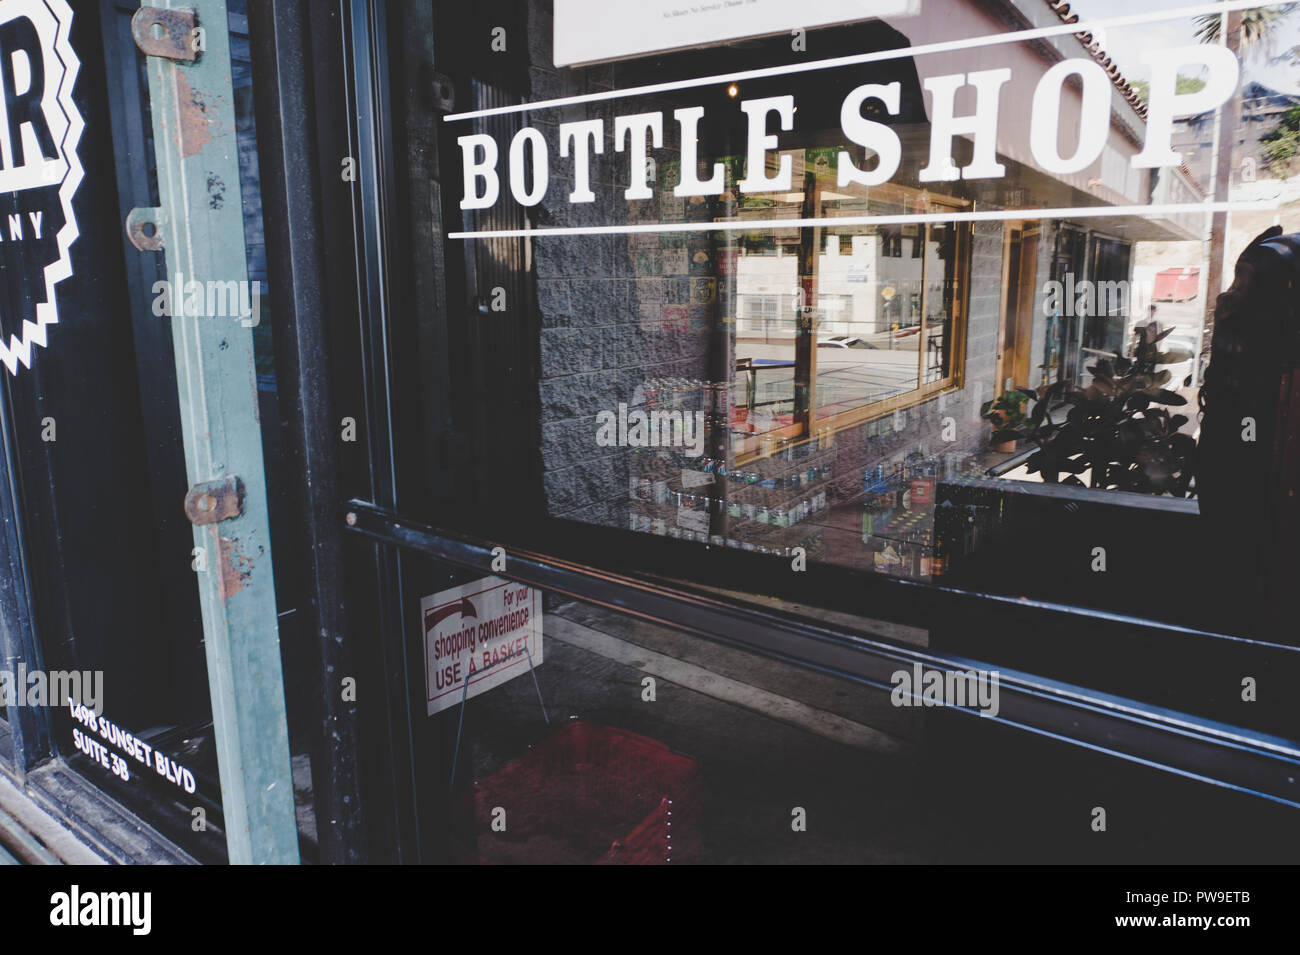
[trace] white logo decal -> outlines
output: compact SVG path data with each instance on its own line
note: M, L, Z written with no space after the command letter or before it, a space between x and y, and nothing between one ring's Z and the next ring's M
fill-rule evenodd
M55 285L72 274L69 248L79 235L71 204L84 173L76 152L84 124L72 100L72 90L80 65L68 40L73 15L65 0L8 0L0 4L0 274L0 361L15 375L20 365L30 367L32 346L46 346L47 326L58 324Z

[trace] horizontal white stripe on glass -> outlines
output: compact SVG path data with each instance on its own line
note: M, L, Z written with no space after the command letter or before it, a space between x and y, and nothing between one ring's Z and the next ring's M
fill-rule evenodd
M1278 203L1271 201L1230 201L1155 205L1096 206L1065 208L1034 208L938 213L745 220L732 220L538 228L453 232L448 234L449 239L470 239L618 234L730 231L742 232L760 229L782 229L810 227L885 225L927 223L1068 219L1126 216L1144 217L1238 211L1275 211Z

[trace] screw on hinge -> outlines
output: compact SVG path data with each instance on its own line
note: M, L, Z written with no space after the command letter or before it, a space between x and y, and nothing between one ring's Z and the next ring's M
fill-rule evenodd
M241 515L244 490L241 480L236 476L231 476L195 485L190 488L184 501L185 513L192 524L203 526Z
M138 47L144 54L173 60L194 61L197 57L198 48L193 35L197 24L195 12L186 10L171 10L145 6L136 11L131 22L133 36Z
M129 240L134 247L141 251L161 251L164 247L162 231L160 225L162 209L154 207L138 207L131 210L126 219L125 225Z

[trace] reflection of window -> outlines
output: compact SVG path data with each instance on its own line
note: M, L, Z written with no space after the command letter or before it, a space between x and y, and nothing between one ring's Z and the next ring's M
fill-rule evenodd
M769 335L777 331L780 318L781 296L766 294L751 294L739 296L740 314L747 324L740 330L765 335Z
M828 425L836 430L927 399L955 384L965 296L964 263L969 247L969 226L944 223L833 225L836 216L887 216L961 208L960 202L901 187L872 188L869 195L855 186L839 186L834 175L800 174L806 154L792 150L795 191L741 197L739 218L818 220L818 225L787 229L756 229L742 233L733 287L739 320L736 360L754 359L750 389L757 396L763 390L757 379L766 378L779 393L779 418L770 425L785 437L797 437ZM743 455L754 449L758 428L734 450ZM787 297L772 295L773 288L792 289Z
M842 323L851 325L854 314L854 300L852 295L823 293L819 296L818 305L821 315L821 323L824 329L828 324Z
M942 222L895 229L867 226L841 229L841 246L853 249L853 260L843 265L823 258L816 279L818 312L821 318L819 342L833 335L856 337L862 344L848 353L842 349L818 349L817 368L811 378L817 419L829 419L833 427L851 424L890 409L913 404L953 384L955 365L953 360L954 324L959 317L965 293L961 267L969 230ZM864 272L871 278L866 283L853 280Z
M902 257L902 242L901 227L895 226L886 226L881 228L881 255L887 257Z

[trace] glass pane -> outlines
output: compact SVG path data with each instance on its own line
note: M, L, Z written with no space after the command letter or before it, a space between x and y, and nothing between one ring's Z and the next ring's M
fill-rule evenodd
M1077 10L1015 2L1012 28L989 4L923 0L881 6L876 17L788 31L709 35L654 47L655 31L576 24L545 1L514 6L506 52L483 55L499 11L435 3L435 60L455 84L458 104L448 116L405 101L412 168L429 168L423 145L437 138L441 220L422 217L429 182L398 183L398 206L410 209L413 288L446 275L445 300L414 294L392 324L397 394L395 441L404 511L435 524L612 570L654 574L822 622L842 636L863 633L957 654L1282 736L1292 731L1284 701L1238 706L1237 671L1286 675L1270 647L1217 636L1260 636L1228 600L1267 536L1256 526L1211 550L1192 449L1201 438L1197 403L1215 330L1213 305L1247 242L1274 222L1297 229L1286 148L1250 164L1218 133L1209 157L1183 154L1184 138L1231 126L1244 86L1222 72L1270 77L1250 98L1284 138L1300 84L1286 56L1296 25L1279 20L1271 53L1232 51L1233 68L1173 5L1082 0ZM876 691L784 658L778 662L554 594L540 594L539 664L478 695L414 721L421 834L427 859L553 861L603 857L654 810L606 825L599 806L547 791L520 763L554 757L568 718L641 737L698 766L704 812L695 859L707 861L908 859L1008 851L1003 829L946 801L944 834L935 836L877 733L909 742L917 726ZM1098 765L1052 743L1027 747L989 773L998 796L957 802L1007 816L1027 856L1052 843L1049 819ZM415 710L478 675L437 659L427 635L466 608L456 589L483 581L417 560L406 570L407 658L427 664L409 688ZM980 776L978 730L954 731L939 714L925 723L927 748ZM834 839L780 844L801 797L832 813ZM1233 477L1242 510L1264 498L1253 482L1278 464L1266 453ZM427 36L395 11L412 82ZM829 714L851 740L785 718L803 706ZM570 810L563 838L538 839L540 808ZM1051 764L1056 783L1015 788L1010 774ZM1009 598L963 602L959 620L942 589ZM521 832L511 833L521 781L532 786ZM1158 798L1143 808L1152 828L1172 825ZM746 700L705 690L738 684L764 691ZM642 697L647 675L672 694ZM1057 856L1095 857L1097 842ZM896 615L875 621L877 597Z
M483 512L525 523L580 522L791 558L800 547L811 560L953 586L1231 630L1239 624L1201 599L1214 574L1188 557L1204 532L1196 471L1200 393L1214 331L1213 306L1249 241L1273 224L1295 229L1291 117L1297 105L1296 13L1287 7L1244 13L1224 35L1216 14L1193 18L1158 2L1131 8L1100 0L1040 14L1046 35L1022 36L976 4L927 0L896 5L873 19L807 30L807 50L783 33L600 57L600 37L530 3L527 48L488 67L451 45L440 51L451 75L471 78L475 98L440 123L451 179L444 213L452 262L463 256L477 362L509 362L521 380L452 374L451 391L480 400L476 416L430 424L432 441L470 442ZM463 498L429 496L431 519L475 521ZM439 4L452 36L471 36L479 21ZM1089 569L1097 546L1111 559L1106 577ZM570 40L594 59L565 61ZM1089 545L1074 528L1110 529ZM454 282L449 337L460 335Z

